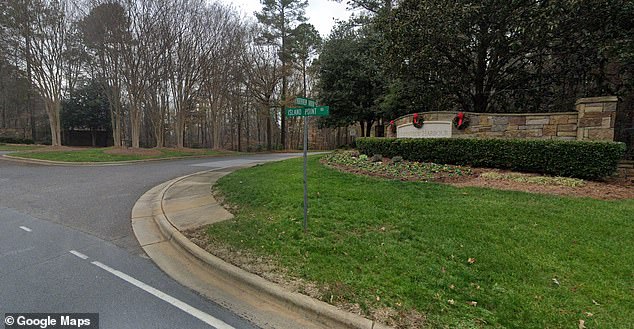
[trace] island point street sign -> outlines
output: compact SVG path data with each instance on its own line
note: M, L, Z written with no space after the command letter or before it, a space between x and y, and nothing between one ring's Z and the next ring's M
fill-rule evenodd
M294 117L317 116L329 116L329 106L317 106L319 107L305 108L287 108L286 113L287 117Z

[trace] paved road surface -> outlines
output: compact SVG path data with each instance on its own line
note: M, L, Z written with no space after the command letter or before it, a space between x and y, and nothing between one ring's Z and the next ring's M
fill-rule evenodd
M5 313L32 312L59 312L100 313L100 328L254 328L251 323L181 286L165 275L144 254L133 235L130 219L131 209L138 198L149 189L167 180L198 171L290 157L286 154L241 156L240 157L152 162L119 166L83 167L32 165L0 160L0 317Z

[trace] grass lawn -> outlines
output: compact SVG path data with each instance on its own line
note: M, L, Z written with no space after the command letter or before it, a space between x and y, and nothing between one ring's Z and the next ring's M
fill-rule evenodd
M160 159L176 157L199 156L212 156L229 154L233 152L227 152L208 150L188 150L166 149L156 149L161 153L152 155L134 154L110 154L106 152L113 148L89 148L80 150L64 150L50 151L13 153L10 155L18 157L44 160L68 162L112 162L151 159Z
M586 328L634 328L634 200L618 201L603 201L474 188L458 188L440 184L378 179L337 172L320 164L317 156L309 159L309 233L305 235L302 228L302 159L296 159L254 167L223 177L216 186L228 203L240 206L235 219L208 227L210 237L238 248L273 257L293 275L316 283L325 289L323 300L359 304L366 313L388 307L404 313L413 309L425 315L428 328L578 328L582 319Z
M35 150L39 148L42 148L44 146L34 145L24 145L8 144L4 144L0 143L0 151L24 151Z

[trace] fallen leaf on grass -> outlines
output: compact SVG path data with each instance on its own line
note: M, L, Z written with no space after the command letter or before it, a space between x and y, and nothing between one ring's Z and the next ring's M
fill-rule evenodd
M581 329L586 329L585 322L584 320L579 320L578 328Z
M593 313L589 312L585 312L585 315L588 317L592 317L593 315Z
M476 261L476 259L474 258L468 258L468 263L470 264L474 264Z

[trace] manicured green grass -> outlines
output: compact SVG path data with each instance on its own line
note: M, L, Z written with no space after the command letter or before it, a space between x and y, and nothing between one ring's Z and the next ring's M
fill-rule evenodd
M415 309L426 315L429 328L577 328L581 319L587 328L631 328L634 321L634 200L608 202L583 198L570 198L476 188L458 188L438 184L379 179L338 172L320 165L316 156L309 159L309 234L304 234L302 227L302 169L301 158L242 170L222 178L216 187L225 195L227 203L240 205L235 220L213 225L208 228L210 237L240 248L271 256L296 276L330 288L322 299L358 303L365 311L390 306L400 311Z
M161 155L144 155L122 154L109 154L104 152L112 148L89 148L84 150L62 151L23 152L10 154L13 156L34 159L68 162L110 162L127 161L149 159L161 159L177 157L198 156L212 156L228 154L231 152L226 152L207 150L198 150L194 151L188 150L160 149Z
M39 148L42 148L44 146L32 145L26 145L6 144L0 144L0 151L24 151L35 150Z

